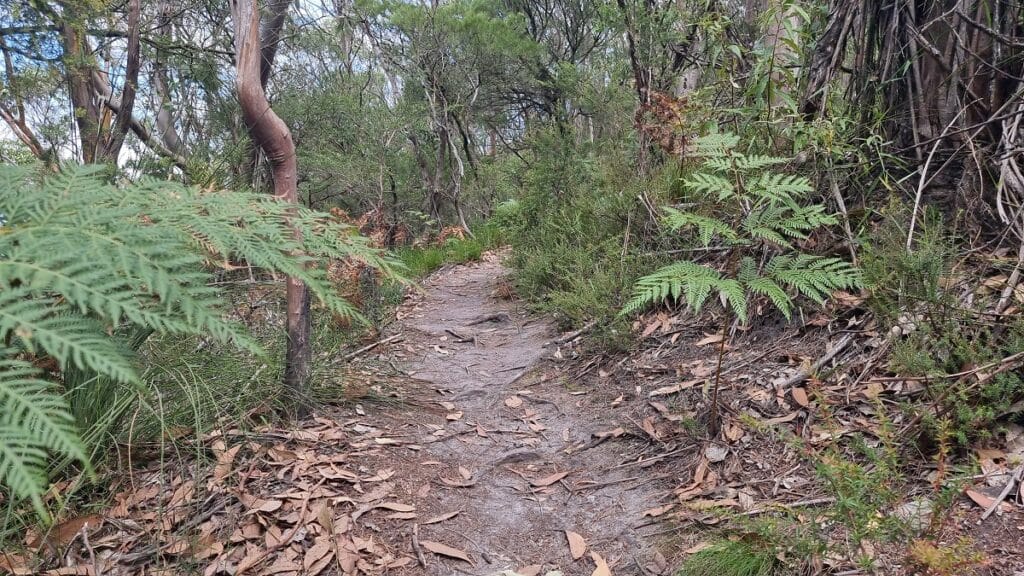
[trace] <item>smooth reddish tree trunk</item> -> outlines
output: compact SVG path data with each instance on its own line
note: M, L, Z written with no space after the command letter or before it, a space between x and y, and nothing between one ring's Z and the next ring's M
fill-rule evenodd
M297 180L297 164L294 143L288 126L273 110L267 99L261 79L263 53L260 29L260 12L256 0L237 0L232 3L236 34L235 45L237 74L236 88L244 120L252 141L262 149L272 166L275 198L298 205ZM309 407L307 387L311 368L310 323L310 301L307 287L298 279L289 276L287 283L287 345L284 383L287 399L299 417L306 415Z

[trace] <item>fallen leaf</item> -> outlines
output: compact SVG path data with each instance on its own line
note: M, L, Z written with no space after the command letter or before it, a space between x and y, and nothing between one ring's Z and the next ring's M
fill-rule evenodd
M281 508L283 503L279 500L271 500L257 499L246 513L249 514L259 512L271 513Z
M471 471L464 467L459 465L458 470L460 475L466 480L470 480L473 476Z
M451 547L444 544L432 541L423 540L419 542L423 548L435 554L462 560L470 564L474 564L465 552Z
M564 531L569 545L571 555L573 560L577 560L582 557L585 552L586 552L587 546L585 539L578 533L571 531Z
M395 502L385 502L376 505L375 508L382 508L398 512L412 512L416 510L416 507L413 505Z
M447 478L443 476L438 476L441 483L447 486L459 488L466 488L474 486L476 484L476 480L456 480Z
M795 402L799 405L803 407L809 406L809 399L806 390L800 387L796 387L791 390L791 394Z
M704 379L694 379L679 384L662 387L654 390L647 395L651 397L673 394L693 387L704 382Z
M969 498L979 506L986 510L991 507L995 500L995 499L987 495L977 491L968 489L964 492ZM1012 507L1005 501L1000 504L1001 512L1007 512L1012 511Z
M795 419L799 415L799 411L795 411L784 416L767 419L762 422L768 425L772 425L789 422Z
M542 565L530 565L518 569L516 572L519 576L539 576L542 569Z
M103 517L99 515L94 514L73 518L60 523L50 531L48 536L44 540L42 536L33 539L29 544L30 548L37 549L41 547L44 542L55 548L62 549L84 529L95 530L103 523Z
M328 538L322 538L307 550L303 558L303 563L304 573L313 576L322 572L333 557L333 545Z
M239 444L229 449L221 451L217 454L217 462L214 468L212 479L212 483L218 483L224 479L230 472L235 458L242 446Z
M662 515L670 510L674 507L675 503L672 503L649 509L643 512L642 516L646 517L648 516L653 517L657 517Z
M715 334L706 334L705 337L695 343L696 346L704 346L708 345L722 342L723 336L720 332Z
M425 525L438 523L452 518L456 516L461 513L461 509L457 511L451 512L425 520L421 524Z
M451 412L446 415L446 419L450 421L455 421L460 420L463 416L463 411L458 411L456 412Z
M611 571L606 561L597 553L592 551L591 553L591 557L595 563L596 569L592 572L591 576L612 576Z
M34 572L29 566L27 561L21 556L5 552L0 554L0 571L11 574L15 576L31 576Z
M512 408L517 408L519 407L524 403L520 397L514 395L505 399L504 403L507 407Z
M530 484L535 487L544 487L549 486L562 479L569 475L569 472L559 472L543 478L536 480L531 480Z

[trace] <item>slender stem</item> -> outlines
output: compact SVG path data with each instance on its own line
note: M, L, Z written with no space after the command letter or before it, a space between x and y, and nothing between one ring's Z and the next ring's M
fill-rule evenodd
M726 349L726 343L728 332L728 328L730 323L729 308L726 306L726 315L723 320L722 337L719 348L714 382L712 392L712 399L711 408L708 421L708 430L711 437L717 436L720 429L719 392L723 361Z

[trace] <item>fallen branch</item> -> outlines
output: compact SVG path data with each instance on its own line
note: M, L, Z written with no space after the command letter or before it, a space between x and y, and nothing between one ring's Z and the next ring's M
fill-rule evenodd
M475 336L467 337L451 329L446 328L445 332L455 337L456 338L455 343L463 343L476 342Z
M380 340L365 346L347 355L342 359L345 361L349 361L368 351L369 351L381 345L402 339L402 335L393 335L393 336Z
M579 329L543 344L542 347L547 347L553 345L560 345L572 341L590 330L596 325L597 321L593 320Z
M786 389L802 382L822 368L826 364L834 358L848 346L853 341L853 334L846 334L838 343L812 364L809 370L801 370L783 382L780 386L781 389Z
M427 564L419 542L418 531L418 524L414 523L413 526L412 537L412 541L413 547L417 557L418 561L422 567L426 568Z
M1010 492L1021 480L1024 475L1024 465L1019 465L1013 473L1010 479L1004 487L1000 494L998 495L981 516L982 521L986 520L1003 502L1006 499Z

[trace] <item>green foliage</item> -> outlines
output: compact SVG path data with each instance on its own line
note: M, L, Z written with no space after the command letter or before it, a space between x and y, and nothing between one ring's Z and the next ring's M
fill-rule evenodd
M862 252L865 279L871 295L868 304L888 333L891 342L890 369L900 375L929 377L929 396L942 400L937 410L922 410L921 417L926 431L933 437L948 429L960 445L991 435L998 419L1018 401L1024 400L1024 379L1019 371L1007 370L967 386L963 379L948 376L962 371L965 366L983 366L1000 360L1024 349L1024 321L1012 318L996 324L974 311L993 307L1003 288L975 290L979 283L976 277L958 278L957 269L964 265L958 258L956 232L949 229L937 212L928 210L922 218L911 251L906 248L908 208L894 202L882 214L883 218L865 241ZM1009 276L1016 259L992 262L995 278ZM968 303L961 299L968 293L973 300Z
M695 140L695 151L706 158L700 170L684 179L682 184L692 195L686 210L666 208L665 224L673 231L695 231L696 238L704 249L727 254L724 272L693 260L675 262L639 279L636 283L633 298L623 307L623 313L630 313L655 303L684 299L690 310L699 311L714 293L743 323L748 320L748 300L751 295L765 297L789 319L798 295L821 304L833 290L854 288L860 285L860 273L844 260L800 252L793 243L838 222L822 205L805 203L805 198L813 189L806 177L766 171L768 167L782 163L784 159L760 155L746 155L735 150L738 140L735 135L715 134Z
M122 188L109 183L97 168L73 168L56 174L35 167L1 167L0 172L0 203L7 221L0 232L0 336L9 346L0 352L0 445L0 482L17 498L30 498L39 514L45 516L40 496L44 488L49 455L86 462L85 451L68 405L55 384L42 380L25 359L51 357L60 367L69 396L89 397L89 386L139 385L139 360L133 352L149 334L199 335L251 352L261 351L243 327L224 319L224 303L210 283L214 279L211 263L228 269L237 261L302 279L325 308L336 315L359 318L357 310L335 293L322 260L356 257L389 272L393 266L350 228L319 213L285 204L268 196L242 192L210 192L150 179Z
M774 549L742 540L722 540L690 556L679 569L676 576L771 576L784 573L780 564L776 558Z
M410 276L417 277L423 277L438 269L445 264L457 264L480 260L484 251L497 247L499 236L493 225L486 225L477 230L474 237L458 238L450 238L446 240L440 246L407 247L396 250L396 255Z
M630 345L628 325L617 314L640 272L664 261L659 255L661 238L650 225L648 212L636 198L643 193L653 199L665 195L675 171L669 169L646 180L632 176L630 151L609 141L594 145L574 143L571 137L549 130L532 135L532 150L527 167L510 176L518 194L496 208L492 222L502 231L512 247L511 263L518 292L533 301L535 307L554 316L562 328L576 327L598 319L594 341L599 345L622 348Z

